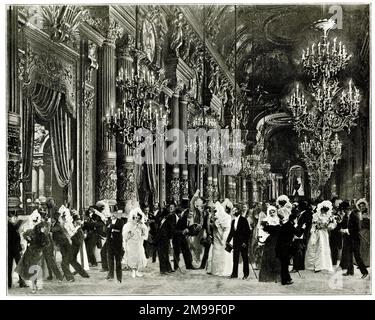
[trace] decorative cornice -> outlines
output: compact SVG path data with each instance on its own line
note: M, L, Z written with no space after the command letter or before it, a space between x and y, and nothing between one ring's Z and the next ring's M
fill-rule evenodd
M84 22L80 24L80 30L81 36L90 40L94 42L96 45L101 46L105 40L105 37L103 36L95 29L87 23L85 22Z

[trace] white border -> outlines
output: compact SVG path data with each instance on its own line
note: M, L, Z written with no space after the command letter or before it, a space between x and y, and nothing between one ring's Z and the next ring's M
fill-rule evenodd
M7 260L6 253L6 219L7 213L6 209L7 179L6 165L7 155L6 140L7 142L7 116L6 93L6 59L7 55L6 38L6 5L13 4L31 4L30 1L24 0L12 1L7 0L7 4L1 4L0 31L1 42L0 50L2 75L0 79L1 85L1 99L2 111L0 115L0 154L1 159L0 174L0 180L3 186L0 201L1 210L0 213L0 280L0 299L9 300L121 300L224 300L228 301L235 300L328 300L336 299L341 300L374 300L374 282L371 278L372 284L372 295L331 295L327 296L319 295L290 295L284 296L280 295L266 296L268 295L252 296L38 296L6 296L6 289L7 276L6 269ZM370 86L371 90L370 97L370 129L374 119L371 107L373 100L374 84L372 80L374 77L374 70L372 62L374 61L374 53L372 49L372 42L374 38L373 21L374 15L370 1L336 0L295 1L285 0L279 1L240 1L230 0L222 1L218 0L214 1L210 0L201 1L197 0L189 0L185 1L177 0L163 0L156 3L162 4L201 4L205 3L230 4L275 4L279 5L296 4L306 5L311 4L370 4ZM113 3L124 4L155 4L156 2L150 1L135 0L119 1L103 1L79 0L78 3L69 1L63 3L80 4L109 4ZM62 2L48 0L46 1L40 0L32 4L57 4ZM374 149L373 145L374 137L373 130L371 130L371 159L374 159ZM374 266L375 247L373 241L375 237L372 236L372 266ZM374 176L371 169L371 186L370 190L372 191L374 186L373 181ZM374 204L374 193L371 191L371 203ZM375 226L373 215L372 216L372 234Z

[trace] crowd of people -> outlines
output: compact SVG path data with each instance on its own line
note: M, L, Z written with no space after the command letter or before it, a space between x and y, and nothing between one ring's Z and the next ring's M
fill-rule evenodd
M360 198L355 204L335 198L317 203L302 199L292 203L288 197L283 195L267 203L257 203L251 209L245 204L234 204L228 199L215 202L201 198L198 189L191 200L182 200L180 206L173 202L162 206L157 203L151 207L146 204L142 206L136 201L129 201L124 210L109 207L107 201L99 201L82 214L64 205L58 208L52 198L39 197L36 209L29 215L17 215L13 212L8 213L8 288L12 287L13 271L18 274L20 287L30 287L33 293L42 288L42 279L73 282L76 274L89 279L89 269L98 267L96 251L100 250L101 271L106 273L106 280L122 282L124 269L131 274L132 278L144 277L143 271L148 263L159 263L160 274L166 276L178 270L204 269L207 274L224 277L238 278L240 261L242 261L242 278L247 279L250 274L250 268L259 282L279 282L283 285L293 284L290 274L305 269L317 272L332 272L341 267L345 276L354 276L354 263L358 266L363 278L367 278L370 259L370 220L368 202ZM57 250L61 256L61 269L56 260Z

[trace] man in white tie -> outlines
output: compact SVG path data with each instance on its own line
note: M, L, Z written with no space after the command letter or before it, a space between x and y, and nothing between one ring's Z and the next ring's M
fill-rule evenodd
M247 279L249 275L248 247L249 240L250 236L250 228L247 219L241 215L241 213L239 209L235 207L232 211L235 217L232 221L231 228L230 232L226 241L228 246L233 237L233 268L231 278L238 278L238 272L239 256L241 252L241 254L243 261L243 279Z

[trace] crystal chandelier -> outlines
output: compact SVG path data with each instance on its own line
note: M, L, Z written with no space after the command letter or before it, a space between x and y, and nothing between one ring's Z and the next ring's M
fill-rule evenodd
M350 133L350 128L356 125L355 121L358 117L360 98L359 90L349 80L349 88L345 90L339 86L339 82L336 77L341 70L345 68L351 57L347 52L345 46L340 41L338 45L335 37L332 45L328 38L328 31L334 26L334 22L330 20L322 20L315 23L315 28L323 30L322 40L317 45L312 44L311 49L303 50L302 55L302 63L304 70L310 81L309 85L306 91L297 84L295 91L289 99L288 108L292 111L294 128L299 135L304 133L309 135L309 139L305 136L304 140L300 145L309 174L312 192L314 198L319 195L319 189L323 187L328 180L333 170L335 164L341 157L341 143L337 133L345 129ZM305 98L305 92L309 93Z
M303 50L302 57L302 64L307 74L314 79L318 79L320 75L324 75L327 78L335 77L339 72L347 66L348 62L352 56L347 53L345 45L340 41L337 46L337 38L334 38L332 44L328 39L328 32L336 25L334 20L326 20L321 20L314 23L314 28L323 30L323 35L317 45L314 42L309 49Z
M248 156L243 157L242 171L242 175L246 176L251 180L260 184L263 189L269 180L269 176L271 172L271 165L267 161L267 157L268 155L266 150L260 150L259 145L256 145L252 153L247 155Z
M111 108L111 113L106 115L106 126L109 134L116 137L121 142L134 149L140 142L136 137L137 130L142 129L156 137L156 135L164 135L168 122L170 111L167 101L164 104L160 103L160 94L167 83L167 80L163 79L161 70L157 70L153 67L141 62L146 61L146 54L142 51L138 49L138 37L136 32L136 41L135 47L130 51L134 64L131 72L131 76L121 68L116 79L116 87L120 90L121 101L116 111L113 105ZM136 31L138 30L138 7L136 7Z

